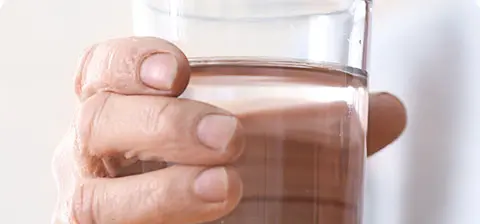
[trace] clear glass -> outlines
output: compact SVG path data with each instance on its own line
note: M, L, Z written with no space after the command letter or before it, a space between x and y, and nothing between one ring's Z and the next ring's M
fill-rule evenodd
M137 36L155 36L171 41L183 50L191 62L192 74L190 85L181 97L202 101L229 110L239 117L247 135L245 152L234 165L242 177L244 185L243 197L237 208L227 216L209 223L218 224L360 224L362 220L362 201L368 104L367 71L366 73L371 2L362 0L145 0L134 0L133 5L134 31Z

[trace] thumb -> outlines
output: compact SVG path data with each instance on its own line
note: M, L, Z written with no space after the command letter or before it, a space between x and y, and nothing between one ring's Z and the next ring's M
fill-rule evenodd
M82 101L94 94L101 91L113 92L118 94L131 95L152 95L177 96L181 94L188 84L190 73L190 69L188 61L182 51L172 44L164 40L151 37L132 37L130 38L113 39L95 45L89 48L81 59L75 80L75 90L78 97Z

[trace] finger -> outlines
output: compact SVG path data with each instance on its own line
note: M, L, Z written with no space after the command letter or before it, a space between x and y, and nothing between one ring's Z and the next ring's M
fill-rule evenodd
M226 215L234 209L241 198L242 184L238 175L232 168L219 167L207 169L200 167L175 166L165 169L144 174L112 179L92 179L80 186L75 197L74 204L78 204L73 212L76 223L108 223L112 224L129 223L147 223L180 224L200 223L212 221Z
M165 161L193 165L210 165L221 164L235 160L242 153L243 145L242 128L236 118L224 110L196 101L166 97L152 96L128 96L110 93L104 93L93 96L83 104L77 121L79 133L79 139L82 143L86 157L96 157L100 158L119 155L126 159L137 158L143 161Z
M251 100L228 102L213 102L213 104L232 112L239 118L242 124L244 135L276 139L280 141L286 140L291 141L306 142L310 142L325 148L335 148L344 147L344 143L363 145L362 137L365 133L357 114L352 112L347 104L343 102L320 103L316 102L300 102L295 100L289 101L283 99L279 101L271 100Z
M352 114L348 106L344 103L339 102L329 103L293 102L282 100L282 102L277 102L273 100L254 101L216 102L210 102L214 105L217 105L232 112L239 117L248 135L254 134L258 135L262 133L272 136L300 141L314 142L325 147L329 147L338 148L348 138L351 144L353 139L356 144L363 144L360 140L365 133L360 130L362 127L359 120L358 115ZM370 156L392 142L401 135L406 125L406 109L399 99L388 93L372 93L369 98L369 112L367 142L367 151ZM347 125L351 131L349 135L345 135L342 131L346 131Z
M89 48L81 59L80 65L76 75L75 84L76 93L81 100L84 100L97 92L103 91L129 95L154 95L177 96L181 94L187 86L190 75L190 68L187 60L184 54L176 47L172 44L164 40L150 37L133 37L129 38L114 39L93 46Z
M369 116L367 140L367 144L368 154L371 155L377 152L392 142L399 137L405 128L407 119L405 107L398 98L388 93L376 93L370 95L369 104Z

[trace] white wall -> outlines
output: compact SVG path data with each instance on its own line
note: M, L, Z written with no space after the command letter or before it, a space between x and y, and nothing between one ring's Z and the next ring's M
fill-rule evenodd
M383 21L382 25L376 26L373 38L370 82L372 89L385 89L397 94L406 104L409 118L407 128L403 136L387 149L370 159L368 166L367 208L368 224L480 224L480 215L478 208L480 197L480 148L478 143L480 122L479 89L480 78L478 71L478 63L480 59L480 9L473 0L448 1L438 0L416 4L412 7L392 14L388 21Z
M109 37L131 35L130 0L96 0L73 1L51 0L7 0L0 12L0 148L1 152L0 163L0 175L2 180L0 186L0 223L22 224L41 223L49 223L50 217L56 194L50 171L50 161L53 150L67 126L73 112L75 103L72 91L72 79L79 52L89 44Z

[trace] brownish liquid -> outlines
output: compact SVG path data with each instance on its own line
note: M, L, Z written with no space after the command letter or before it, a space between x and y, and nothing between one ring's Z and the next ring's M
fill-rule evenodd
M183 96L202 101L227 109L239 117L246 132L247 138L245 153L235 164L243 179L244 187L243 199L238 206L231 214L211 224L361 224L362 204L363 167L365 158L365 132L367 96L365 91L366 79L362 74L346 73L344 69L335 69L317 65L279 62L240 61L217 60L193 64L191 84Z

